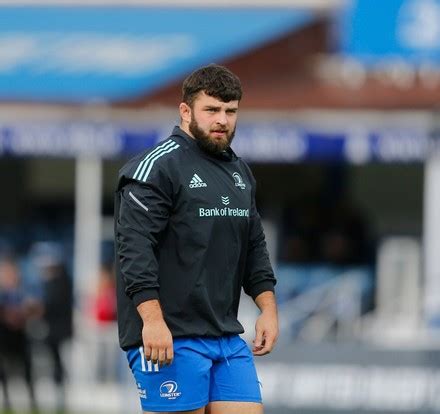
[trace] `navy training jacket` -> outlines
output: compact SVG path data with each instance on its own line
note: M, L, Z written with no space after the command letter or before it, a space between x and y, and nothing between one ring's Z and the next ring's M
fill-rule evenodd
M136 309L139 304L147 300L159 299L165 319L173 337L192 336L218 336L243 333L243 328L237 319L241 289L254 298L264 291L274 291L275 279L267 251L263 229L255 204L255 180L247 164L235 155L231 149L218 156L209 155L199 148L196 141L176 126L171 136L153 148L131 159L120 171L115 198L115 237L119 339L123 349L142 345L142 321Z

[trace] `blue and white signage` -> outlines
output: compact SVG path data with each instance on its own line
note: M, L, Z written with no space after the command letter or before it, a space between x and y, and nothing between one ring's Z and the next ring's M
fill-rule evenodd
M248 123L242 122L239 127L232 146L238 155L251 162L266 163L291 163L307 161L332 161L362 164L373 162L393 163L422 162L434 151L438 149L439 145L426 128L416 127L412 128L396 126L380 127L348 127L337 132L317 130L312 126L286 122L270 122ZM128 157L151 147L167 137L174 125L155 125L151 124L137 125L100 124L91 122L65 123L24 122L16 123L0 122L0 156L31 157L58 157L65 158L81 156L93 156L105 158Z
M194 9L115 7L1 7L0 12L0 100L99 101L108 101L133 98L153 91L172 81L180 78L200 65L215 62L219 62L269 41L306 24L313 19L310 12L287 9Z
M343 20L343 36L342 47L343 53L354 57L368 64L374 63L378 60L391 59L402 59L416 64L425 63L440 63L440 0L353 0L349 5Z

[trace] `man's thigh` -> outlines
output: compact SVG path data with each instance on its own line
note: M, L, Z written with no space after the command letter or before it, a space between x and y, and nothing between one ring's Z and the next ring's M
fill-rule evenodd
M203 408L195 409L197 410L187 411L173 412L161 413L164 414L205 414L205 407L201 407ZM153 412L147 411L149 412L144 411L143 414L157 414L157 412Z
M222 343L225 357L215 362L211 368L210 389L210 402L229 402L252 403L261 404L261 396L260 387L252 354L247 344L237 335L223 338Z
M181 340L174 340L174 360L171 366L159 366L145 360L142 347L138 348L133 348L127 351L127 358L135 379L143 412L150 413L166 413L171 412L175 413L184 412L199 414L204 412L204 408L209 401L209 392L210 370L213 362L191 348L191 341Z
M242 402L216 401L208 404L205 414L262 414L264 412L262 403ZM201 414L204 412L202 410Z
M196 410L190 411L173 412L163 413L164 414L245 414L263 414L263 405L259 403L237 402L231 402L222 401L218 402L212 402L207 406L205 412L205 407ZM144 414L155 414L157 413L151 412L144 412Z

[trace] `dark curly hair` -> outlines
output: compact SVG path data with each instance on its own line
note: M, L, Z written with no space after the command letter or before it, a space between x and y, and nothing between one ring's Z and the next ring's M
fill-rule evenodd
M234 100L241 100L242 94L241 84L239 78L226 67L215 64L212 64L198 69L192 73L184 80L182 88L182 101L191 107L198 93L202 91L208 95L218 99L224 102L228 102Z

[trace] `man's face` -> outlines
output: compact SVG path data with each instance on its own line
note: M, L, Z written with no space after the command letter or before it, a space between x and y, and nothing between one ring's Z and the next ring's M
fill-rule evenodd
M200 146L207 152L216 154L226 150L230 145L234 137L237 119L239 102L238 100L225 102L201 92L194 101L191 110L191 116L189 124L189 130Z

